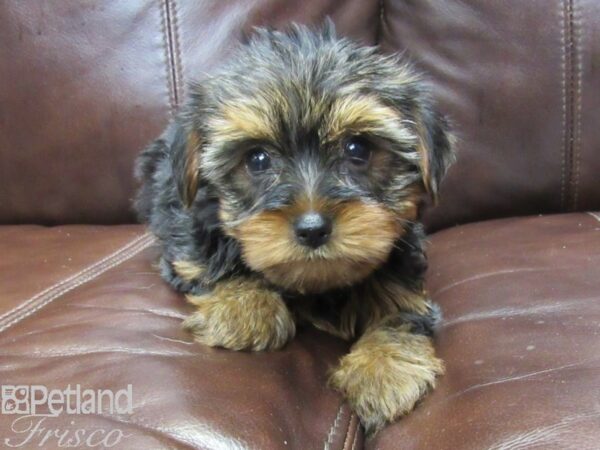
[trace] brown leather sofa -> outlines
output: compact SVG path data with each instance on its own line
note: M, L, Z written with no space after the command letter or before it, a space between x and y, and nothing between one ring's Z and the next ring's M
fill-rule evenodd
M405 0L69 1L7 0L0 3L0 223L0 384L117 389L132 384L133 410L127 414L60 415L43 420L46 430L121 431L126 434L113 448L134 449L184 448L321 449L600 449L600 212L600 156L600 2L592 0ZM442 305L446 317L435 342L448 368L437 389L410 415L366 442L355 415L326 384L327 370L349 345L317 331L305 330L281 352L250 354L201 347L179 328L189 306L156 275L154 241L133 218L130 202L134 188L131 163L139 150L160 132L186 95L186 83L219 64L243 31L264 23L279 27L291 21L316 23L329 14L342 34L389 51L405 51L429 74L435 96L459 132L459 158L443 185L441 204L426 216L431 235L428 284L433 299ZM41 431L25 443L27 422L14 426L15 414L0 413L0 446L22 444L20 448L57 448L59 431L40 443Z

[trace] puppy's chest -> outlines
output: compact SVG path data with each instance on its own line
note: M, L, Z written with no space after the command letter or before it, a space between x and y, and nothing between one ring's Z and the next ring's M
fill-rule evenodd
M345 339L351 338L355 330L347 328L349 324L345 323L351 297L349 290L336 290L321 294L315 294L305 295L285 293L283 295L284 300L289 309L293 312L300 324L309 324Z

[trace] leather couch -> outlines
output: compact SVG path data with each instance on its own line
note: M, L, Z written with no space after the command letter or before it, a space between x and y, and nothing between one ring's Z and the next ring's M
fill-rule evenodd
M127 414L58 415L44 420L46 430L121 430L126 436L113 448L136 449L182 448L322 449L600 449L600 212L600 158L600 2L592 0L353 0L119 1L7 0L0 3L0 379L1 385L43 385L53 389L79 384L84 388L117 390L132 384L133 409ZM439 206L425 215L430 237L428 288L446 315L435 342L448 367L436 390L409 415L366 442L356 416L326 382L328 368L347 350L349 344L308 328L282 351L253 354L206 348L194 343L179 326L190 307L157 276L154 239L135 221L129 204L135 188L131 175L133 158L166 124L186 96L187 83L218 65L241 34L255 25L283 26L290 21L313 23L331 15L340 33L389 52L404 51L429 75L434 95L459 132L458 159L445 181ZM22 443L21 448L56 448L58 433L40 444L41 434L24 443L26 424L15 431L14 414L0 413L0 447Z

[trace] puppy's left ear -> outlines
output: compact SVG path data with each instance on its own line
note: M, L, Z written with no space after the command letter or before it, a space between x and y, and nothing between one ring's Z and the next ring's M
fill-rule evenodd
M171 162L174 176L178 190L179 196L182 202L186 207L190 207L194 200L198 189L200 175L199 174L199 154L202 142L199 132L195 130L187 130L181 125L177 127L176 134L171 150Z
M439 189L440 184L449 167L454 161L455 157L454 148L455 139L450 130L446 118L441 114L429 107L425 107L421 115L421 119L418 123L418 133L420 160L420 167L424 185L427 192L435 202L437 202Z

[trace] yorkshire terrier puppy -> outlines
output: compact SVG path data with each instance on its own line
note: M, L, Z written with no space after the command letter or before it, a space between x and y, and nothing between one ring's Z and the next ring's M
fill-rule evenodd
M191 86L190 99L167 130L139 156L136 173L142 184L134 206L162 244L161 270L164 278L196 307L183 324L200 343L236 350L271 350L280 348L294 336L297 324L306 323L355 343L331 374L331 384L347 398L369 433L410 411L443 371L443 362L436 357L430 336L440 314L423 289L425 265L423 228L418 221L424 200L436 196L438 185L454 155L445 119L436 112L417 72L399 57L378 55L376 48L359 46L346 39L337 38L330 22L317 32L295 24L286 32L258 29L215 74Z

